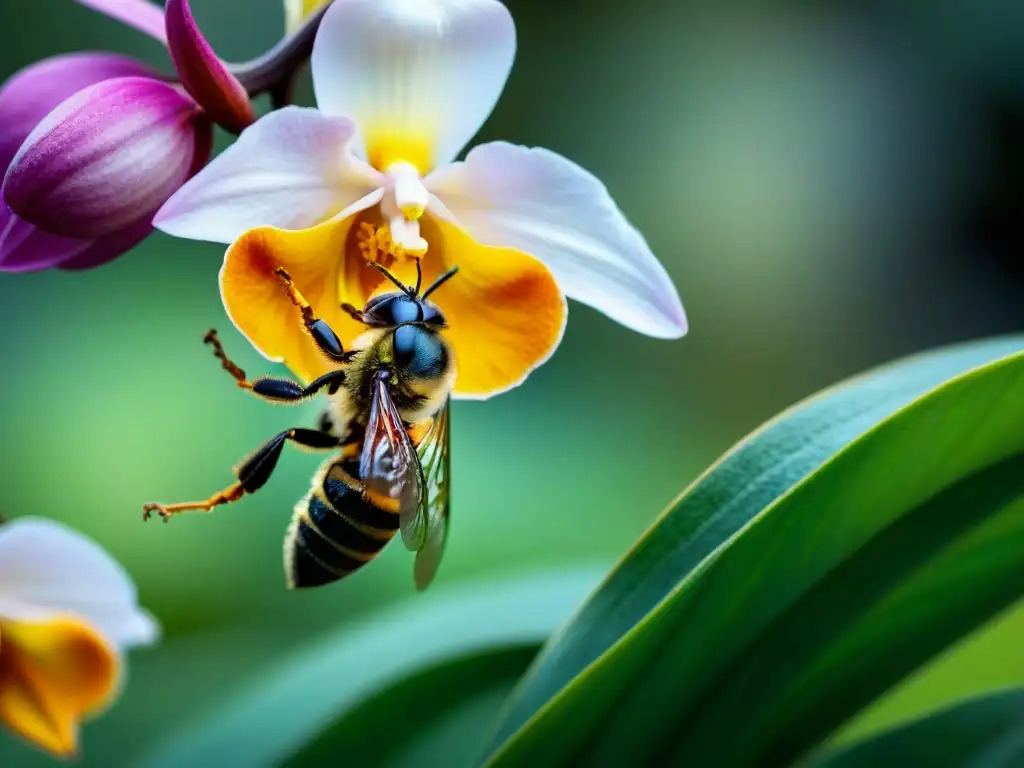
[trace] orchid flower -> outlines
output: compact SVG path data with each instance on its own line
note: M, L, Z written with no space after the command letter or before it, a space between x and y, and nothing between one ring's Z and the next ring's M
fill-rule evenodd
M59 523L41 519L24 518L0 525L0 721L16 734L56 756L67 757L77 753L79 721L102 711L117 696L123 677L123 650L156 641L160 630L153 618L138 606L134 587L124 570L95 543Z
M126 57L103 53L79 53L49 58L20 71L0 89L0 169L6 169L0 194L0 271L30 271L48 268L78 269L97 266L131 249L152 231L152 217L169 196L206 163L210 155L213 123L237 134L256 119L250 96L288 84L309 48L318 19L312 19L285 45L233 73L216 55L194 22L187 0L168 0L165 10L145 0L77 0L148 34L167 46L176 69L176 80L165 78L145 64Z
M389 285L367 262L377 261L410 281L419 258L426 283L455 264L461 272L433 296L445 315L458 364L457 395L483 398L519 385L559 344L566 318L565 295L587 304L635 330L655 337L676 338L686 333L686 318L675 287L639 232L628 222L598 178L555 152L498 142L476 146L462 162L454 160L490 114L509 76L515 53L515 26L505 6L496 0L335 0L324 13L310 60L318 109L289 107L259 119L236 142L172 196L155 218L156 227L175 236L229 243L221 275L222 298L233 322L266 357L282 361L307 381L326 371L325 363L309 342L273 270L284 266L316 312L348 342L364 330L340 308L343 301L358 306Z

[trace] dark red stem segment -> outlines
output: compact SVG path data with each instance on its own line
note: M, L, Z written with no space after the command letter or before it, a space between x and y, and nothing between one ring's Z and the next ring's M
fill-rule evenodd
M246 90L218 57L201 32L193 17L188 0L167 0L165 8L165 20L169 51L183 86L214 122L237 135L255 120L255 114Z
M330 4L328 3L309 17L300 28L262 55L247 62L226 65L228 71L234 75L252 98L268 92L273 96L275 107L282 106L281 99L289 99L294 78L310 58L316 34L323 16Z

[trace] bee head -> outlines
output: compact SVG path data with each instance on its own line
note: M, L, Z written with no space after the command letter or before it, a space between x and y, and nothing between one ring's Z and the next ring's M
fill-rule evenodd
M372 327L394 327L409 323L421 323L441 327L445 326L445 320L439 308L427 299L429 295L457 272L456 266L438 277L421 295L420 288L422 274L419 260L417 260L417 282L414 288L406 287L386 269L375 262L370 262L399 288L399 292L388 293L375 297L368 301L362 311L363 322Z
M367 303L362 312L363 321L372 327L392 327L408 323L421 322L440 327L445 325L444 317L436 305L428 301L399 292L376 296Z

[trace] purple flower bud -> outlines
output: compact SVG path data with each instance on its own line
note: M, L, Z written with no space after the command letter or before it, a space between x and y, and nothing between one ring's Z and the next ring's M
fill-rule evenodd
M142 63L120 55L101 53L77 53L44 59L20 71L7 81L0 90L0 115L4 116L0 124L0 169L5 170L26 138L40 121L59 104L79 90L104 80L119 77L152 75L152 71Z
M145 239L152 230L152 214L148 214L136 222L113 234L94 240L66 238L51 234L21 219L0 201L0 272L29 272L52 268L81 270L101 265L125 253Z
M76 53L46 59L23 69L0 88L0 113L5 117L0 126L0 170L5 171L25 139L45 116L63 101L81 89L110 78L149 75L151 70L141 63L123 56L103 53ZM123 230L98 240L73 239L51 234L23 220L7 207L0 193L0 272L27 272L59 266L68 269L98 265L128 251L152 231L151 214Z
M166 0L165 15L168 47L182 84L187 91L202 107L214 122L235 133L239 133L256 119L254 110L246 90L220 60L202 34L195 22L187 0Z
M3 183L3 197L15 214L50 233L72 238L94 239L119 232L154 211L206 161L212 139L212 126L193 101L166 83L143 77L123 77L96 83L65 100L36 126L12 161Z
M4 205L0 210L0 271L13 272L26 272L49 268L78 256L90 247L91 241L65 238L47 233L21 219Z
M84 250L66 259L62 259L56 266L61 269L78 271L92 268L106 263L129 251L144 240L153 230L153 213L148 213L137 221L112 234L94 241Z

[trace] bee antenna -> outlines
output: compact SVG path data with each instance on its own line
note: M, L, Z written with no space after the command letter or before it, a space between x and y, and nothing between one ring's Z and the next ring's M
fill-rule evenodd
M416 270L417 276L416 285L412 295L415 297L419 294L421 288L422 278L422 264L420 258L415 258L416 266Z
M426 300L429 295L440 287L458 272L458 266L453 266L452 268L438 277L426 290L420 297L421 300Z
M387 269L377 262L370 261L369 264L377 269L381 272L405 294L411 298L416 298L416 294L401 282L391 273Z

